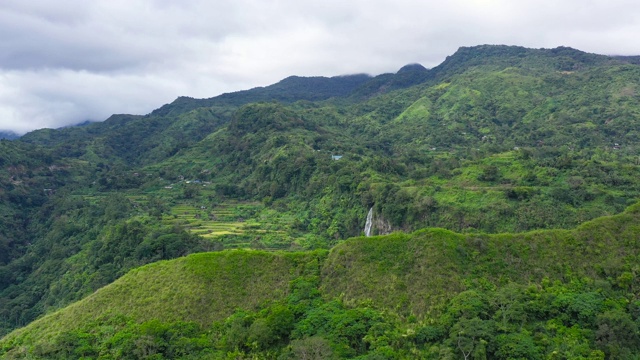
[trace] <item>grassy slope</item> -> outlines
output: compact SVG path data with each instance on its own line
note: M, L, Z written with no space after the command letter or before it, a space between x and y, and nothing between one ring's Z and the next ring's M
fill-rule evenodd
M378 306L396 310L401 313L423 316L444 300L465 289L469 281L486 281L496 284L512 281L524 284L539 283L545 277L554 280L562 280L568 276L587 277L598 279L615 278L623 272L637 266L640 250L639 233L640 205L634 205L619 215L600 218L586 223L573 230L555 230L535 231L518 234L459 234L441 229L425 229L409 235L397 233L388 236L353 239L334 248L323 266L323 292L329 297L342 295L347 300L356 302L370 300Z
M97 319L125 315L141 322L153 319L161 319L165 321L194 321L206 325L229 316L237 308L252 310L271 301L284 298L288 292L289 281L303 273L305 265L314 259L323 257L324 252L290 253L272 253L244 250L196 254L170 261L162 261L135 269L113 283L99 290L90 296L61 310L43 317L24 328L15 331L3 339L1 343L46 343L64 330L77 328L83 324Z
M553 230L497 235L471 234L463 235L440 229L425 229L409 235L401 234L368 238L354 238L336 247L327 255L323 252L293 253L272 253L257 251L233 251L197 254L175 260L156 263L133 270L117 281L85 299L62 310L46 316L8 335L0 343L4 347L25 344L46 343L62 331L77 328L88 322L109 316L125 315L137 321L154 319L196 321L206 325L229 316L236 308L255 309L272 300L283 299L287 294L289 281L305 273L305 267L323 265L322 292L328 299L339 295L349 302L371 301L374 306L407 315L411 313L425 318L447 299L464 290L473 282L484 281L495 284L513 281L525 284L538 283L544 278L561 281L566 277L587 276L597 279L615 278L637 264L640 245L638 241L640 210L639 203L622 214L597 219L572 230Z

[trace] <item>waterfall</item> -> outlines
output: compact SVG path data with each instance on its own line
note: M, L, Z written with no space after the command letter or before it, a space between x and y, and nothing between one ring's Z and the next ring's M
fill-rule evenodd
M367 237L371 236L372 221L373 215L373 207L371 207L368 213L366 220L364 231L365 236Z

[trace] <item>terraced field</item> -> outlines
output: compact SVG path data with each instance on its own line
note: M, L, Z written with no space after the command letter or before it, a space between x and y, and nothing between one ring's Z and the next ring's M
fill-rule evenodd
M291 230L294 219L291 215L285 215L266 209L262 203L256 202L228 200L211 206L202 195L199 200L193 199L180 201L171 206L165 201L165 207L162 211L162 222L166 225L177 225L192 233L211 240L219 248L258 248L268 250L299 249L303 244L305 240L294 234ZM125 196L134 207L146 216L151 198L148 194L129 194ZM109 194L95 194L90 196L77 195L81 199L94 203L104 200Z
M185 204L176 205L171 209L170 214L164 217L164 222L180 225L192 232L206 238L216 237L222 235L241 235L248 231L257 232L267 232L261 228L261 224L253 219L247 219L255 214L263 206L259 203L251 203L227 202L210 208Z
M163 215L163 223L178 225L193 233L216 242L226 248L245 248L249 247L270 250L277 250L286 249L296 245L296 240L289 235L287 231L289 224L288 219L273 218L268 214L263 214L264 206L258 202L247 202L227 201L212 207L199 206L192 204L179 204L172 207L169 214Z

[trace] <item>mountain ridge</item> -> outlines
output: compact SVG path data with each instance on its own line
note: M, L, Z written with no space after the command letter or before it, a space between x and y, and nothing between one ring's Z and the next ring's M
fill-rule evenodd
M394 74L383 74L375 76L364 74L342 75L329 77L317 76L290 76L271 85L222 94L209 98L198 99L186 96L180 96L171 103L162 106L147 115L174 115L201 107L208 107L220 102L236 105L242 105L248 102L265 101L277 101L288 102L300 100L326 100L333 96L340 97L347 97L364 85L379 78L377 82L383 82L385 88L396 89L418 84L427 80L446 77L448 72L457 71L464 67L471 67L481 63L474 63L474 58L481 58L485 61L491 61L504 56L515 56L513 61L508 64L515 65L524 56L533 54L550 58L558 56L573 60L574 64L560 64L562 71L571 70L571 66L590 65L609 61L615 59L627 63L634 63L635 56L612 56L591 54L565 46L548 49L531 49L519 46L497 45L478 45L467 47L460 47L454 54L447 56L442 63L430 69L414 63L403 66ZM397 80L389 80L408 72L416 78L416 73L424 73L410 83L403 83L402 77ZM278 91L293 91L293 95L279 95ZM123 114L120 116L132 116L137 117L142 115L133 115ZM92 124L83 121L82 126ZM380 84L375 85L379 87L384 87Z
M0 348L6 354L27 344L31 346L58 341L61 332L73 332L101 319L124 317L140 323L161 317L166 321L191 321L206 326L212 321L219 321L233 314L238 308L249 311L269 301L281 301L289 294L288 283L299 277L322 270L318 288L325 298L339 297L348 303L369 302L369 306L385 311L398 312L402 317L422 317L440 312L441 306L467 287L464 278L477 273L472 268L479 268L484 280L496 284L508 280L525 285L533 280L517 277L522 268L529 268L529 275L539 281L558 281L566 277L565 266L572 269L571 277L612 275L620 274L639 246L631 240L637 236L635 225L640 215L640 203L628 208L623 214L596 219L569 231L549 230L510 235L458 234L441 229L426 229L414 233L350 239L329 252L289 253L274 253L244 250L196 254L174 260L151 264L131 271L120 279L79 302L40 319L25 328L17 330L0 340ZM583 248L581 260L566 255L580 248L582 243L590 245ZM392 270L382 270L387 262L398 263ZM429 266L431 276L424 278L424 266ZM535 253L525 250L539 248L544 253ZM387 291L404 286L404 292ZM584 256L591 260L590 265L584 263ZM475 250L480 253L472 256L468 253ZM402 309L395 306L399 303L403 303ZM445 264L446 259L453 263Z

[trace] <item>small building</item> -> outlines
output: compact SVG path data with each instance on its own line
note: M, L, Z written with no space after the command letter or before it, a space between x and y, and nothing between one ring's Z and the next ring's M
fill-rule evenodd
M332 156L332 160L339 160L344 156L340 155L332 155L331 158Z

